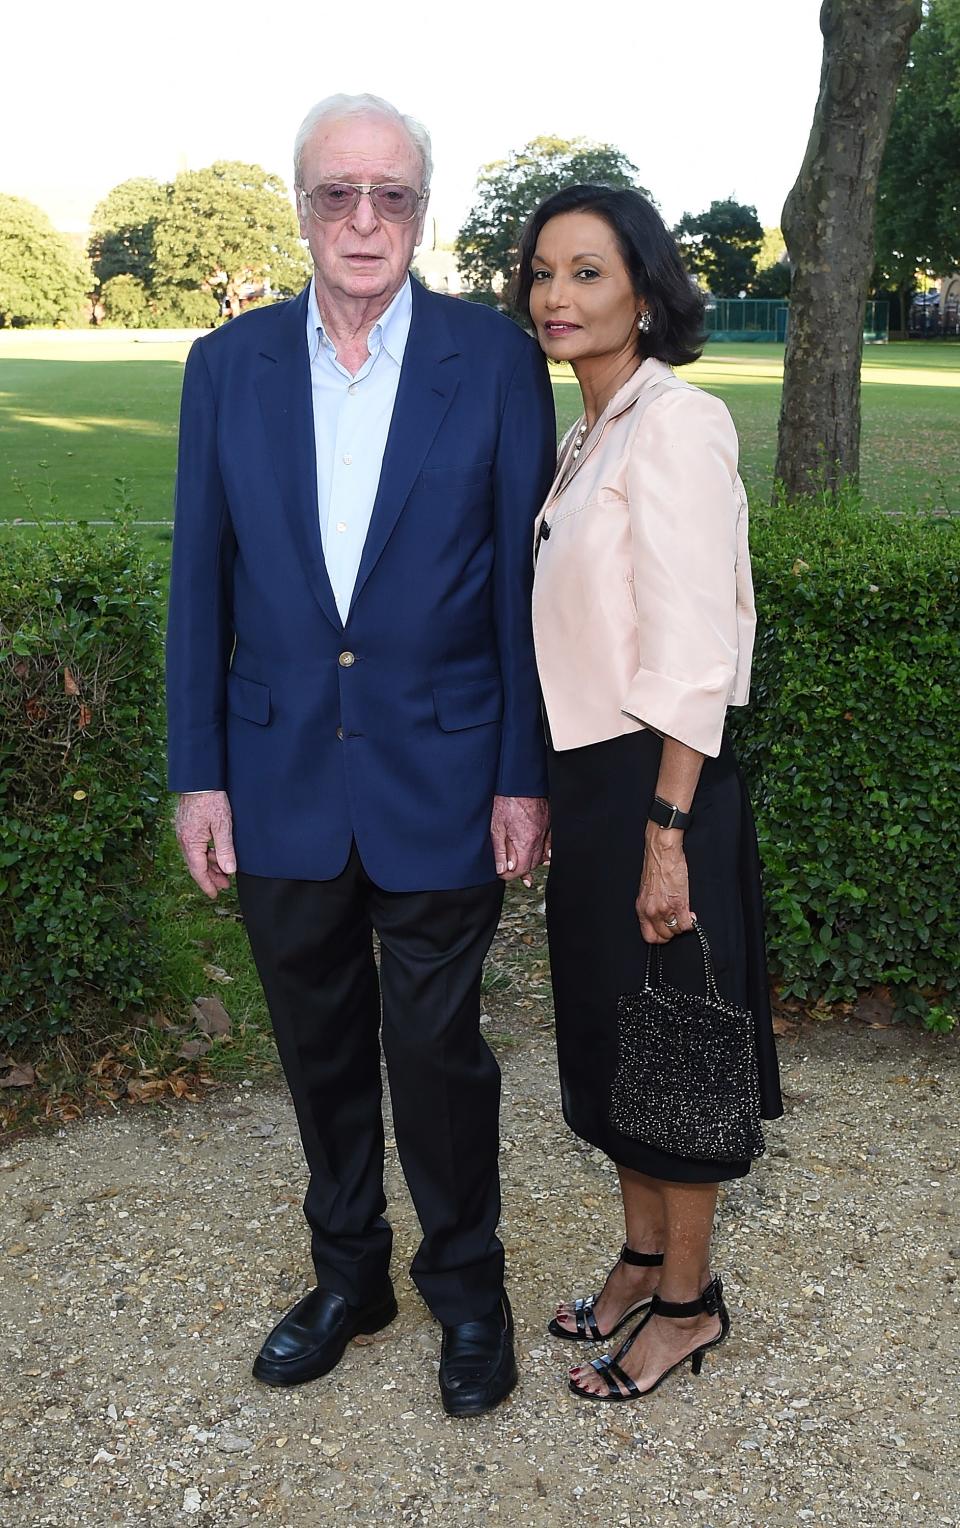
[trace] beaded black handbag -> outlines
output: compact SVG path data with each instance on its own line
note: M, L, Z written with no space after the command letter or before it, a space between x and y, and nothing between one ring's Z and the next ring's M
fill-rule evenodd
M753 1014L722 1000L717 987L709 945L702 927L695 925L704 958L706 995L692 994L664 983L659 947L649 947L644 988L618 999L618 1064L611 1091L610 1122L618 1132L649 1146L691 1160L742 1161L761 1156L766 1147L760 1121L760 1094Z

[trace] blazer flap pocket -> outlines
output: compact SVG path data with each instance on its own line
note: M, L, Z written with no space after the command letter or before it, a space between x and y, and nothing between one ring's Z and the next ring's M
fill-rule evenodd
M448 732L461 730L480 725L498 722L503 716L503 700L502 687L499 677L486 680L434 689L433 694L436 717L441 729Z
M259 725L268 725L271 713L270 690L268 686L242 677L231 670L227 677L227 701L229 712Z

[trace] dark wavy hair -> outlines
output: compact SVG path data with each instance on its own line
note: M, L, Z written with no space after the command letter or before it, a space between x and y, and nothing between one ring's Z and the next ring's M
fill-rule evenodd
M603 218L615 235L623 259L630 274L635 295L643 298L652 321L649 331L637 334L637 352L642 358L653 356L675 367L697 360L703 348L703 297L685 269L676 243L651 201L632 188L613 188L598 184L568 186L544 200L528 219L520 238L518 267L512 291L513 306L527 318L533 278L532 261L541 231L556 216L572 212L591 212Z

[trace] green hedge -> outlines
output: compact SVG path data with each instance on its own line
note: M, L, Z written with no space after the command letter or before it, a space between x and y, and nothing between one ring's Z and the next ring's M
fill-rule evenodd
M151 930L152 864L165 804L163 780L161 632L153 569L144 563L135 534L120 527L103 536L75 527L42 532L37 539L8 529L0 543L0 1045L9 1046L67 1031L86 1020L144 1002L151 994L158 958Z
M958 690L960 522L910 516L890 518L852 503L835 507L814 503L758 509L752 515L751 540L759 619L751 707L734 715L738 748L754 797L764 863L771 968L785 995L835 1002L882 983L893 987L899 1008L919 1014L930 1027L948 1029L957 1010L960 927L960 694Z

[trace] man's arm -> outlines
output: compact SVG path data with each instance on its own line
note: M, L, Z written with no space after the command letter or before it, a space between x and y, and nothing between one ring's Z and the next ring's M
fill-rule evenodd
M230 808L227 796L224 716L226 677L233 640L231 584L235 546L218 461L216 400L202 345L194 344L185 369L181 407L167 648L168 776L170 789L183 793L177 809L177 834L192 877L207 895L215 897L235 868Z
M548 821L545 749L531 619L533 564L533 524L551 483L556 459L556 428L553 395L545 360L533 342L523 345L505 400L495 468L495 617L504 699L500 762L491 828L497 871L505 880L521 878L530 885L530 871L543 861Z

